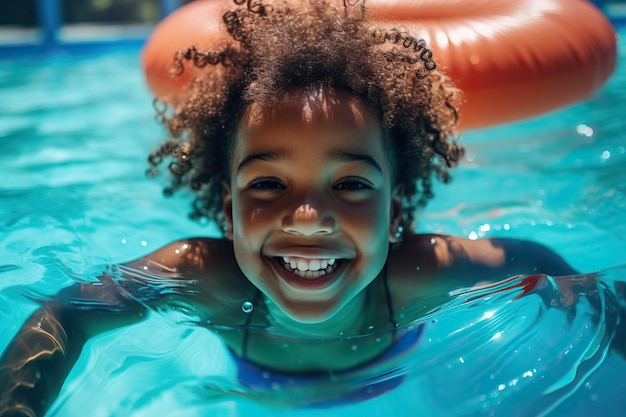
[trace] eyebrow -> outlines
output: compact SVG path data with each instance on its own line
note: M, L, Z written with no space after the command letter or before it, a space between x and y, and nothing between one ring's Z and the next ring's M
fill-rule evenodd
M256 160L267 161L276 161L281 159L285 159L288 155L288 151L285 149L278 149L278 150L266 152L257 153L253 153L246 156L239 164L237 168L237 174L247 166L251 163Z
M382 174L382 169L379 163L371 156L365 153L350 152L339 150L333 150L328 153L328 159L332 161L347 162L361 162ZM278 150L266 152L254 153L247 155L239 164L237 168L237 174L254 161L258 160L263 161L277 161L288 157L289 153L286 149L278 149Z
M373 157L365 153L359 153L343 151L339 150L340 151L331 151L328 156L330 160L333 160L343 162L360 162L375 169L377 171L382 174L382 169L380 165L376 161Z

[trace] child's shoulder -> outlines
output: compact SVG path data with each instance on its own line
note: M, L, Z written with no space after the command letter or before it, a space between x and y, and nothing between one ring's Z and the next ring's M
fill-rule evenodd
M132 263L140 262L149 264L153 267L160 268L165 271L174 271L187 277L194 277L205 276L212 271L220 273L230 270L234 271L238 269L235 259L232 242L226 239L204 238L186 238L188 239L179 240L162 247Z
M435 273L475 264L498 266L505 263L505 249L503 244L496 244L493 239L474 240L453 236L437 234L416 234L410 233L405 235L402 242L396 250L392 251L392 256L396 256L396 262L403 265L408 264L415 267L416 271Z
M130 284L130 291L145 304L153 306L171 302L176 297L171 294L183 294L184 300L180 300L202 313L204 319L214 319L216 314L231 310L230 306L241 311L241 300L253 297L255 289L244 276L235 260L232 242L225 239L199 238L188 238L171 243L139 259L123 264L121 269ZM150 283L155 285L160 291L146 291L144 287L133 291L133 283L145 281L144 276L150 276ZM171 285L175 291L161 291ZM159 296L163 293L168 294L167 298Z
M168 244L143 257L124 264L124 269L140 271L148 274L155 280L162 278L169 281L174 281L178 279L195 282L195 286L199 288L216 289L238 292L250 282L245 279L235 259L232 242L226 239L204 238L188 238Z
M490 271L505 273L536 273L537 268L546 270L541 272L558 275L574 273L573 269L565 263L563 259L548 247L534 241L512 238L495 238L473 239L437 234L408 234L401 244L398 252L402 255L399 262L405 263L411 260L420 262L426 267L440 272L449 270L470 272L475 269L481 272Z
M433 234L407 234L400 245L391 251L389 259L389 279L391 289L401 298L410 297L405 303L415 302L415 297L437 288L441 290L448 291L462 287L471 287L478 282L503 280L513 275L529 275L539 273L554 275L569 275L578 273L562 257L544 245L528 240L505 238L477 239L476 240L452 236Z

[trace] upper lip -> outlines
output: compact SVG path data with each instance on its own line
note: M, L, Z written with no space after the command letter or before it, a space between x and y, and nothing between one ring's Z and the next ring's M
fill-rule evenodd
M355 257L345 252L330 251L324 248L314 247L293 247L291 248L286 248L279 251L268 253L266 251L265 255L269 257L292 257L308 259L350 259Z
M310 259L351 259L356 257L356 251L348 244L335 241L315 242L311 242L303 245L303 242L285 241L281 240L266 244L265 250L263 252L263 256L274 257L296 257Z

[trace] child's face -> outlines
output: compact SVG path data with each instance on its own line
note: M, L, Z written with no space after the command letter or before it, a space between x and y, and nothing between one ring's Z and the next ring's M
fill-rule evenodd
M387 258L391 225L399 216L398 203L392 199L391 166L384 145L380 126L373 111L345 93L329 92L323 102L308 102L305 92L265 112L261 123L251 110L244 116L234 144L231 165L231 182L223 197L237 261L244 274L290 317L301 322L322 322L333 315L372 281L381 270Z

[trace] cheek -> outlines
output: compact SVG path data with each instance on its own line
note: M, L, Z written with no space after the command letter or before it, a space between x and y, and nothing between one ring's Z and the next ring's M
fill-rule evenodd
M237 232L245 234L262 226L269 212L262 205L257 202L252 203L243 198L233 198L233 207L236 207L233 211L233 225L237 234Z
M259 206L255 208L251 208L247 210L243 210L241 214L241 225L249 229L253 229L260 226L264 223L264 218L266 215L267 211Z
M380 237L381 234L387 235L390 225L391 214L389 210L390 205L385 197L380 197L369 201L361 205L346 207L342 212L342 222L353 230L365 234L373 234L372 238Z
M361 267L374 270L379 270L385 262L387 258L389 247L389 238L390 218L389 205L385 205L385 198L383 197L376 201L357 207L353 207L342 214L342 218L344 230L349 231L351 236L351 240L357 244L365 262ZM362 273L367 272L364 269ZM370 275L369 271L366 275Z
M245 268L254 252L255 241L257 221L256 209L247 209L240 200L233 199L233 207L237 207L233 211L233 244L236 258L241 268L245 273Z

